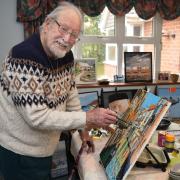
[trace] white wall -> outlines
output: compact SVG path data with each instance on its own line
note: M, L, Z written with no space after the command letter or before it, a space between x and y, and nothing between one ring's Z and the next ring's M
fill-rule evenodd
M11 47L20 42L24 39L23 27L21 23L16 22L16 0L1 0L0 3L0 65L8 53L11 48Z

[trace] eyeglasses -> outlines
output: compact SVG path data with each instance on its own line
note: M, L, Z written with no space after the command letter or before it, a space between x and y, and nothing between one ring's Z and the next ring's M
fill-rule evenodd
M79 33L75 32L70 32L69 28L66 27L57 21L58 20L53 19L58 26L58 28L59 32L63 35L68 35L69 33L70 37L70 41L75 42L79 41L81 39L77 36L79 36Z

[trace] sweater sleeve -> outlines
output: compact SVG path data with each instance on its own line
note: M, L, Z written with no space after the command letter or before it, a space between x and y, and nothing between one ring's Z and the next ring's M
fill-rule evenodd
M53 76L50 75L50 73L44 73L45 70L38 64L34 63L29 66L30 62L23 59L15 59L9 56L6 61L4 70L2 76L2 83L4 87L4 91L7 91L7 98L14 106L19 114L26 122L30 126L34 128L50 130L61 130L76 129L84 127L86 122L86 112L80 112L80 104L76 87L71 85L72 80L71 77L71 72L68 71L70 68L65 69L60 76L60 80L56 81Z
M17 108L20 113L23 117L26 122L32 127L39 129L56 130L66 130L83 128L85 126L86 120L86 116L85 112L68 112L60 111L52 109L47 108L47 106L36 106L34 105L30 107L29 105L25 107L18 106Z

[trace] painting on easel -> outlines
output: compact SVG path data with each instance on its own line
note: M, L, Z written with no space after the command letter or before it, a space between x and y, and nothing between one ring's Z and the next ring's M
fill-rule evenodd
M105 170L106 173L109 180L113 180L116 179L121 180L125 180L130 171L136 162L146 146L154 132L170 106L170 102L151 93L141 89L137 91L137 92L132 100L130 105L124 113L118 114L117 126L114 132L110 137L107 142L100 154L100 161Z

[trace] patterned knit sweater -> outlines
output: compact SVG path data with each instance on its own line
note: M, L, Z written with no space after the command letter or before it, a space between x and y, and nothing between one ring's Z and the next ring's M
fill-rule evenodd
M86 116L85 112L80 112L81 108L79 99L73 76L73 56L71 51L63 58L57 60L48 58L44 51L41 43L39 34L36 34L27 40L13 47L9 55L5 60L0 78L0 145L16 153L36 157L44 157L52 155L59 140L60 134L62 130L81 128L84 127L86 120Z

